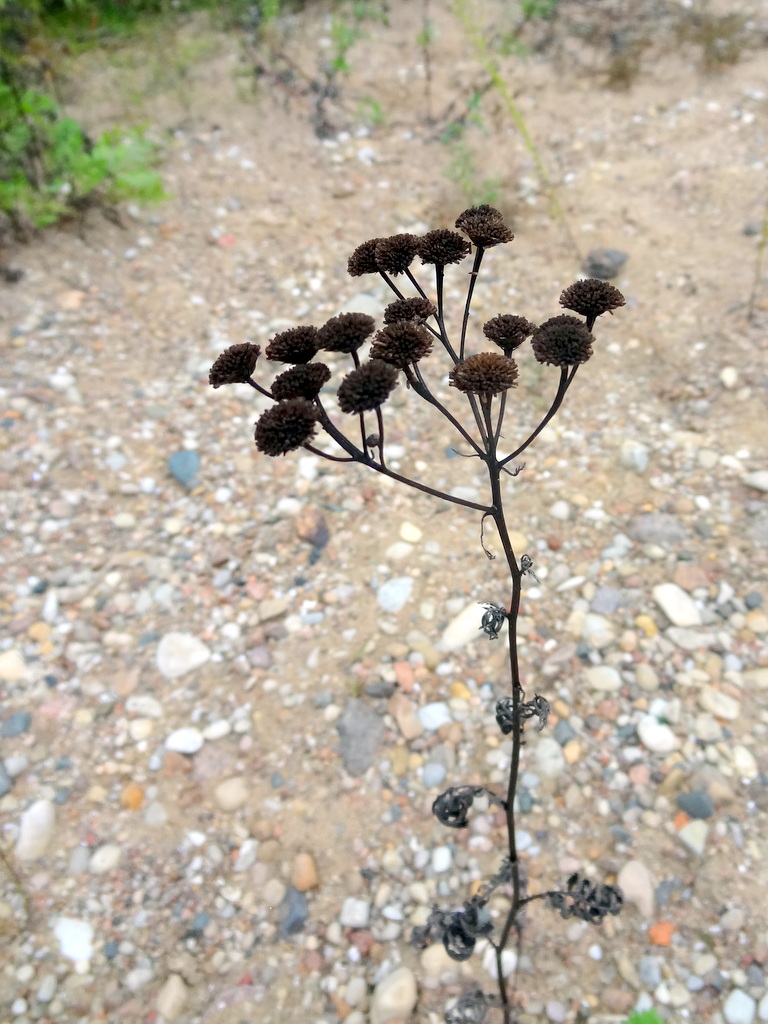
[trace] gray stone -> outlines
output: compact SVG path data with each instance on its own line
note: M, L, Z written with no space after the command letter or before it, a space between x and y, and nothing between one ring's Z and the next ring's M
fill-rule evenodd
M3 762L0 760L0 797L4 796L11 791L13 785L13 781L6 769Z
M31 713L26 711L19 711L13 713L0 724L0 737L7 738L17 737L24 734L29 730L32 719Z
M758 470L746 474L741 481L746 485L765 493L768 493L768 470Z
M660 957L648 955L641 958L638 965L638 974L643 985L653 991L662 981L661 964Z
M446 769L444 765L431 762L423 767L423 782L426 788L432 788L440 785L446 777Z
M286 891L279 908L278 917L279 930L282 936L287 938L302 930L308 915L308 901L306 895L291 885Z
M597 590L590 604L590 611L603 615L610 615L616 612L622 603L623 594L621 590L615 587L601 586Z
M698 855L702 855L706 846L709 827L703 820L698 819L692 821L687 824L679 831L678 835L681 840L689 850Z
M750 1024L754 1021L757 1007L755 1000L739 988L730 993L723 1006L723 1014L727 1024Z
M698 790L690 792L677 794L676 801L681 809L693 819L706 819L711 817L714 813L714 806L710 796L706 791Z
M649 450L647 446L637 441L627 439L622 444L620 452L620 458L621 464L624 468L632 470L641 476L647 469L649 462Z
M551 737L543 737L536 745L534 749L534 758L537 770L544 778L554 778L565 769L566 763L559 743Z
M167 463L168 469L172 476L185 487L192 488L199 470L201 461L198 452L193 450L181 450L170 456Z
M663 546L672 546L685 542L688 535L685 529L673 515L656 512L643 514L633 517L628 527L627 532L631 539L642 544L657 544Z
M603 247L599 247L589 251L582 265L582 269L588 277L608 280L616 276L628 258L627 253L617 249Z
M443 702L433 702L424 705L418 709L417 716L422 726L429 731L435 731L443 725L447 725L451 723L452 719L449 707Z
M366 928L368 926L370 914L370 903L366 900L353 897L349 897L344 900L339 918L341 926L356 929Z
M411 597L414 582L412 577L403 576L389 579L377 589L376 596L378 605L386 612L393 614L399 612Z
M365 773L374 763L384 729L383 719L366 704L358 698L351 698L347 703L337 724L340 740L340 753L346 770L350 775L359 776Z

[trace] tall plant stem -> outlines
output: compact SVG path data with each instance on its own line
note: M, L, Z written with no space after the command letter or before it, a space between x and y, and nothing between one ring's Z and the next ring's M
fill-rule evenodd
M464 357L466 334L474 289L484 254L485 249L478 246L475 251L473 267L470 273L470 278L468 286L462 325L460 341L459 358L463 359Z
M578 368L576 365L570 369L566 367L561 368L561 375L557 393L549 410L541 422L522 444L510 454L505 457L500 463L502 467L507 463L520 455L533 441L550 421L559 409Z
M577 258L581 260L581 254L566 217L555 186L548 174L540 153L508 86L499 69L497 62L489 51L487 42L470 7L470 0L453 0L453 6L478 57L481 64L488 75L519 132L525 146L532 158L537 172L547 192L553 214L560 222L569 244Z

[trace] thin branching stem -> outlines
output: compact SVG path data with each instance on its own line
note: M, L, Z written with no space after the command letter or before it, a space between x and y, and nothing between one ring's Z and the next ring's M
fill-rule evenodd
M549 410L537 427L519 447L501 461L502 466L518 456L528 447L554 416L560 407L567 391L574 377L578 366L573 366L570 370L566 367L561 368L561 375L557 393Z
M475 251L474 261L469 280L462 323L459 352L459 358L464 360L465 350L466 335L474 289L484 254L485 248L478 246Z
M407 366L404 371L411 386L417 394L436 408L460 433L467 443L471 445L477 455L484 458L485 452L463 426L437 398L431 392L423 377L418 364L413 364L413 371Z

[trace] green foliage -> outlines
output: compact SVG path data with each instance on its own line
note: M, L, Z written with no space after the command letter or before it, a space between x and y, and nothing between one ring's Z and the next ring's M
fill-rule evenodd
M501 192L501 177L484 178L480 177L473 155L464 138L460 136L450 143L451 158L446 173L447 177L458 187L467 206L475 206L483 204L497 205Z
M374 97L366 96L360 100L359 109L361 117L375 127L380 126L385 123L386 117L380 103Z
M164 198L161 176L153 169L157 151L139 128L127 130L119 128L103 133L94 144L87 137L76 120L64 116L50 97L33 89L19 89L4 67L0 88L0 209L18 230L48 226L90 205L128 200L147 202Z
M520 9L522 14L526 21L536 19L548 19L554 16L557 12L558 4L559 0L520 0Z
M340 18L333 17L331 23L331 37L334 48L333 56L330 63L330 67L333 74L339 73L348 74L351 69L346 58L349 51L356 42L362 37L363 33L359 28L350 26Z
M627 1022L627 1024L665 1024L655 1010L650 1010L638 1013L633 1013Z

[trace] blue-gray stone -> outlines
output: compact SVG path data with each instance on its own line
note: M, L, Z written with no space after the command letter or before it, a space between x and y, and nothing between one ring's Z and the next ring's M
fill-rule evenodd
M659 958L655 956L645 956L640 959L638 966L638 973L644 985L650 989L654 989L661 983L662 977Z
M29 730L32 720L32 716L30 712L20 711L12 714L4 721L0 725L0 737L9 738L20 736Z
M748 610L753 610L760 607L762 604L762 594L755 592L750 592L744 596L744 603Z
M308 901L305 895L292 885L287 890L279 908L278 917L279 930L282 936L286 938L297 933L303 929L308 915Z
M383 720L374 710L358 698L352 698L347 703L337 725L340 738L340 752L346 770L350 775L360 776L373 764L384 730Z
M687 532L682 525L672 514L655 512L637 515L631 521L627 529L627 533L634 541L645 544L649 543L667 546L684 543L687 539Z
M615 276L628 258L628 254L620 250L610 248L600 247L589 251L581 269L590 277L595 277L603 280L607 280Z
M553 733L554 737L561 746L565 746L569 741L576 738L577 734L567 720L561 719L554 728Z
M590 605L590 611L600 614L607 615L613 614L620 606L622 599L622 591L617 588L604 586L598 588Z
M6 770L2 761L0 761L0 797L4 796L11 791L13 785L13 781Z
M626 845L632 845L633 839L632 834L627 829L620 825L615 824L610 826L608 830L616 843Z
M191 936L198 936L202 934L207 926L211 919L209 914L205 912L197 912L191 922L188 929L188 934Z
M176 480L188 489L192 487L200 466L200 457L197 451L191 450L181 450L170 456L167 463L169 471Z
M526 790L519 790L517 798L518 802L518 806L520 813L525 814L531 813L534 803L532 795Z
M709 794L705 791L698 790L690 792L677 794L676 800L678 807L694 819L706 819L711 817L714 813L715 808Z
M423 773L423 781L426 788L432 788L440 785L446 777L446 770L445 765L433 762L431 762L424 766Z
M103 949L104 956L109 960L113 959L118 955L119 949L119 944L116 940L111 940L106 942Z

